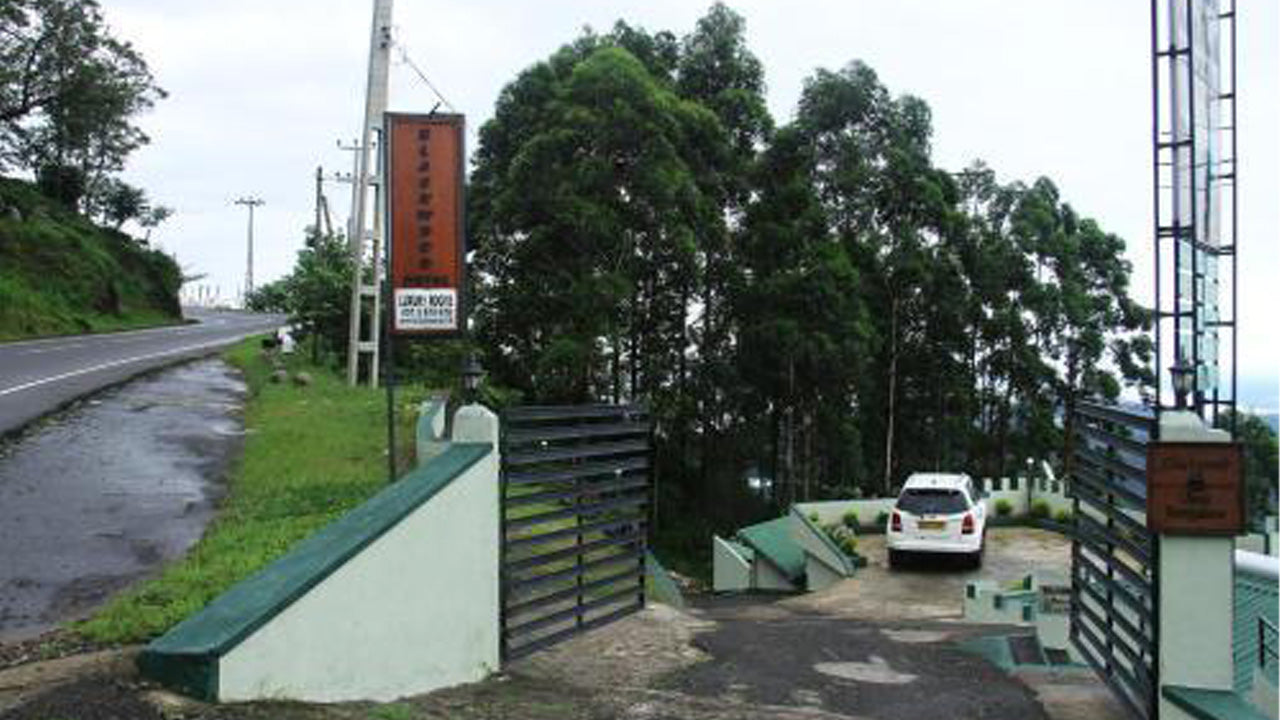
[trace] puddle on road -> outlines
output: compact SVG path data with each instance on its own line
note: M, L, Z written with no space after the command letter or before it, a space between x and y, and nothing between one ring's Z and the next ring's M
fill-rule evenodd
M220 360L202 360L153 374L96 395L40 422L16 438L0 445L0 641L13 641L37 635L66 620L81 617L117 591L182 554L201 536L214 511L228 465L237 457L244 435L239 413L246 389L236 374Z

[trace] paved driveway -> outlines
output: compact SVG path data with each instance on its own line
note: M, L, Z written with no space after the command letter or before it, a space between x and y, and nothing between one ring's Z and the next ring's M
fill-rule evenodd
M964 584L971 579L1014 580L1033 570L1046 579L1067 577L1070 543L1055 534L1023 528L999 528L989 532L986 562L978 571L947 562L916 562L901 570L888 570L881 537L861 537L859 549L871 563L851 579L818 593L792 596L739 595L700 598L685 614L658 607L522 660L510 669L517 681L553 680L589 690L605 707L600 716L626 718L746 719L751 720L865 718L883 720L927 718L976 718L1018 720L1123 720L1124 716L1101 683L1085 670L1051 669L1010 675L959 648L957 642L977 635L1028 632L1026 628L965 624L961 615Z
M964 565L963 558L912 557L901 569L889 569L882 534L859 537L858 551L869 559L869 564L852 578L823 592L797 597L794 602L798 606L861 619L890 621L936 619L959 619L962 613L963 594L967 581L987 579L1002 583L1020 579L1033 571L1042 582L1066 583L1069 578L1070 542L1058 534L1029 528L993 528L988 531L984 564L977 570Z

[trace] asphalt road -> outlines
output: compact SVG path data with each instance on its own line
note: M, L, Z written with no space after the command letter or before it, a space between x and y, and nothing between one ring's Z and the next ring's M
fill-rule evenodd
M282 316L188 309L187 316L200 322L195 324L108 334L72 336L0 344L0 435L11 432L75 399L120 382L147 370L212 353L247 336L275 329L283 323Z

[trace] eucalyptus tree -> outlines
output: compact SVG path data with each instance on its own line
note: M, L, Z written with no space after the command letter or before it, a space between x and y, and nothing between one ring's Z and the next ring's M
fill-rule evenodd
M938 265L935 256L942 237L959 221L954 210L958 194L949 175L933 167L930 158L930 112L923 100L910 96L892 97L869 66L856 61L837 72L820 70L805 83L795 123L814 149L814 187L833 231L862 275L858 291L868 305L879 310L871 315L874 332L861 351L875 359L868 367L877 369L860 378L857 405L868 456L878 459L879 490L889 491L900 465L894 452L904 444L899 419L903 390L920 390L926 382L904 382L904 358L919 358L924 353L952 353L954 349L939 345L929 333L930 310L938 307L927 292ZM908 446L921 447L913 437ZM911 458L912 465L924 460Z
M856 382L868 366L865 349L871 330L858 273L846 247L831 231L829 215L816 190L817 159L810 138L797 126L780 129L763 156L757 174L758 199L747 212L741 250L743 282L734 297L733 313L740 334L736 360L749 391L744 397L745 414L767 419L771 473L790 499L800 499L811 491L814 480L840 481L860 474L862 467L856 423L852 422ZM797 472L797 448L801 443L808 448L804 473ZM816 434L820 442L815 456L811 439Z
M507 383L525 391L527 397L548 400L647 398L660 402L677 396L678 369L684 359L689 288L697 281L698 238L705 229L722 233L717 201L698 178L701 168L714 165L727 144L716 116L700 105L681 98L632 54L608 38L587 38L527 70L502 92L494 118L482 128L472 187L473 236L480 273L478 331L491 352L490 367Z
M1063 420L1063 439L1059 456L1067 472L1071 465L1071 442L1074 414L1080 400L1092 397L1115 401L1124 385L1147 388L1154 380L1149 368L1152 346L1149 331L1152 314L1129 296L1129 281L1132 269L1124 254L1125 244L1122 238L1104 231L1094 219L1080 217L1061 197L1049 179L1041 178L1021 194L1012 217L1011 231L1026 253L1035 259L1043 280L1036 308L1039 351L1055 371L1050 387Z

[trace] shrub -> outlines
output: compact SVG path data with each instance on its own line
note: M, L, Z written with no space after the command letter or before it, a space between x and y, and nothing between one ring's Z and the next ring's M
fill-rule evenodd
M998 517L1007 517L1011 515L1013 508L1012 503L1006 499L998 499L995 504L995 510Z
M820 518L817 512L812 512L808 515L808 519L815 524L819 523Z
M876 525L883 528L888 522L890 516L888 511L882 511L877 514L876 521Z
M843 552L850 557L856 557L857 553L857 538L853 536L847 536L840 546Z
M843 553L850 557L854 557L856 553L857 539L855 534L847 526L840 524L831 524L822 526L822 530Z
M848 528L855 531L860 528L860 522L858 514L856 510L848 510L843 516L843 523Z
M1071 523L1073 519L1071 511L1064 509L1060 509L1054 516L1055 521L1061 524L1066 525Z
M1038 519L1046 519L1050 517L1050 507L1047 501L1039 500L1032 504L1030 511L1031 517Z

